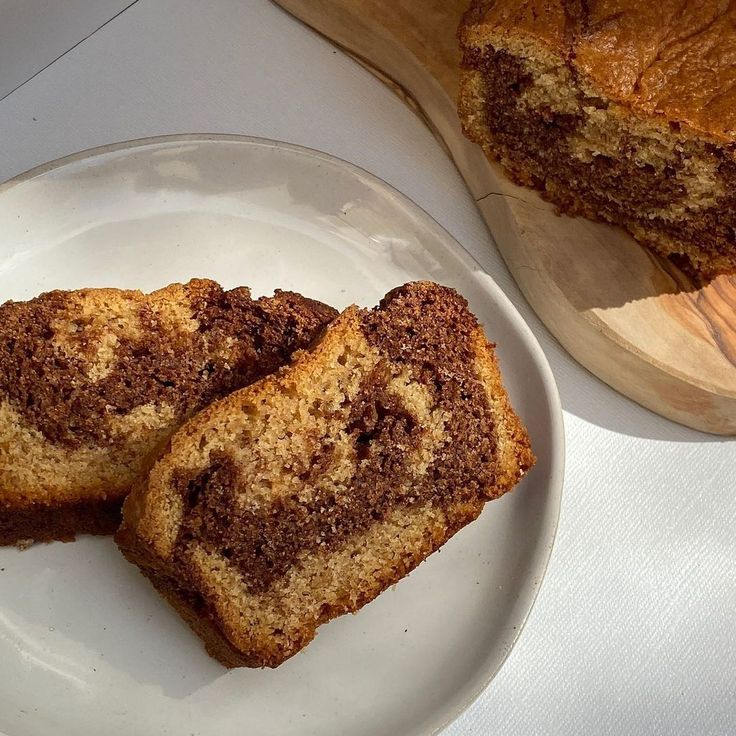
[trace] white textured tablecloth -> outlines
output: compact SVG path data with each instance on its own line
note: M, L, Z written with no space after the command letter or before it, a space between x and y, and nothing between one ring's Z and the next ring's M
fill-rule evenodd
M112 141L179 132L232 132L276 138L323 150L355 163L382 177L426 209L478 259L514 302L539 338L557 379L565 412L568 463L559 532L549 569L528 624L505 666L476 703L444 733L448 736L479 734L736 734L736 443L684 429L652 414L613 392L570 359L531 312L507 271L454 167L422 123L371 75L265 0L140 0L0 102L0 181L59 156ZM88 1L70 4L63 31L82 40L89 32ZM50 36L42 3L38 2L38 39ZM12 23L0 24L0 48L14 36ZM46 42L37 39L38 69L46 63Z

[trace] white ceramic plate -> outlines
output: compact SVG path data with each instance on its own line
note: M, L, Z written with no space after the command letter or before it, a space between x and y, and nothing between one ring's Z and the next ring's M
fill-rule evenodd
M374 305L388 289L410 280L432 279L459 289L498 345L504 376L514 404L529 427L539 463L516 491L488 505L481 516L408 577L358 613L322 626L314 643L276 670L226 670L207 657L199 641L107 538L82 538L73 544L38 545L26 551L0 548L0 729L10 736L158 736L162 734L216 736L407 736L434 733L459 714L482 690L506 658L529 613L548 561L558 517L563 469L563 434L559 400L550 369L534 337L494 282L434 220L396 191L360 169L320 153L275 142L226 136L175 136L115 145L73 156L32 171L0 188L0 299L27 299L47 289L107 286L152 289L196 276L214 278L227 287L248 284L258 296L281 286L341 307L351 304Z

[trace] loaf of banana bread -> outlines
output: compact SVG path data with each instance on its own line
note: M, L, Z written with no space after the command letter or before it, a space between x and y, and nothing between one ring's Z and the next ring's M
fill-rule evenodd
M704 279L736 271L736 2L713 0L474 0L458 31L464 57L459 110L466 136L481 145L489 157L499 161L517 182L538 189L563 212L623 225L637 240Z

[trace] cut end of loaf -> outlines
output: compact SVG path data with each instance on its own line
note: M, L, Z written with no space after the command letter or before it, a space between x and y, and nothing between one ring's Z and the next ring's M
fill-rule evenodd
M625 85L638 56L619 53L626 45L639 43L634 20L641 13L640 25L648 22L642 3L609 20L610 44L591 45L596 34L586 36L579 18L552 12L566 7L564 3L541 0L522 4L501 0L476 3L459 30L464 60L458 109L466 136L483 147L489 158L499 161L517 183L537 189L562 212L620 225L642 244L681 265L700 282L736 272L736 153L733 140L693 124L687 110L651 105ZM681 89L675 96L698 106L697 90ZM603 13L599 3L591 3L590 14ZM661 22L675 22L664 9ZM653 39L656 29L648 29Z
M282 371L209 407L180 430L148 479L126 502L124 526L117 538L127 557L137 563L204 639L209 651L226 665L276 666L308 644L322 622L359 608L400 579L480 513L485 502L510 490L534 462L526 432L511 408L502 385L493 350L465 302L454 290L420 281L392 291L374 311L349 308L329 326L321 340Z

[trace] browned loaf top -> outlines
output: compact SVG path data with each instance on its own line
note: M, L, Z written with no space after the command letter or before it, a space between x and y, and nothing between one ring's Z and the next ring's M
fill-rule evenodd
M295 349L307 346L336 313L331 308L293 293L279 291L272 297L253 300L247 287L226 291L213 281L197 279L185 285L174 284L150 294L114 289L91 289L49 292L27 302L8 302L0 307L0 543L73 537L75 531L112 532L117 525L121 500L136 480L146 472L175 429L204 405L269 373L285 363Z
M208 407L173 436L169 452L158 461L147 480L126 499L123 525L116 538L126 556L146 574L205 641L209 653L228 666L276 666L305 646L321 623L346 612L355 611L398 580L480 513L485 502L510 490L534 462L527 434L504 392L493 348L464 301L453 289L419 281L392 291L374 311L350 307L328 327L321 340L286 368Z
M716 0L586 0L474 0L459 30L464 69L461 81L460 112L466 134L484 147L489 156L500 160L518 182L539 189L563 211L624 225L636 239L706 278L736 271L736 2Z
M467 47L477 46L489 34L529 41L565 58L577 74L582 75L609 98L644 113L688 126L692 131L726 143L736 142L736 2L731 0L572 0L474 0L460 32Z

